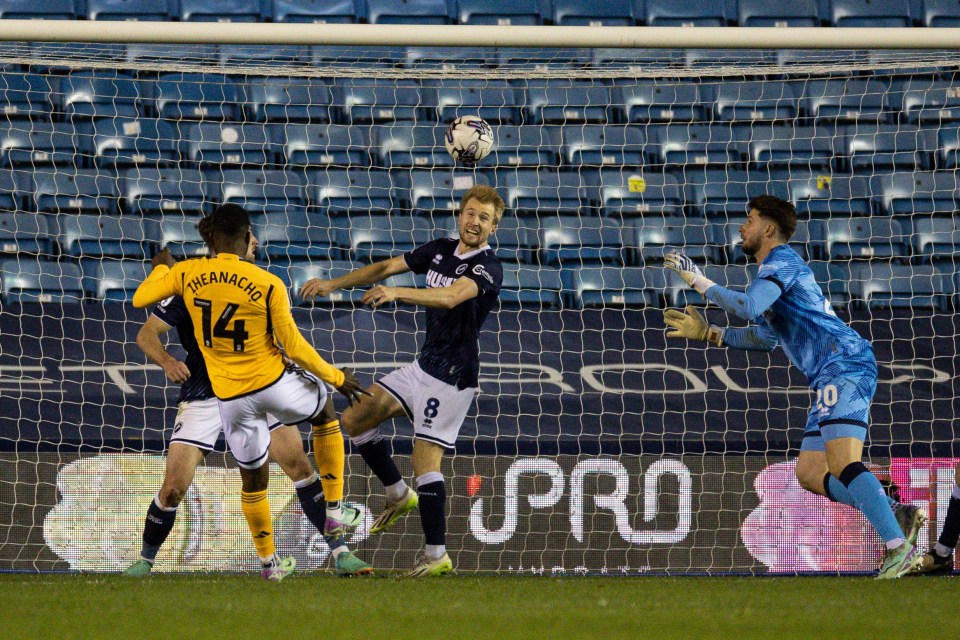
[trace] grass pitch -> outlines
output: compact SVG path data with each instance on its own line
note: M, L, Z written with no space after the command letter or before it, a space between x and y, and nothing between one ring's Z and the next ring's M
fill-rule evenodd
M0 621L0 638L94 638L287 639L387 639L616 638L646 639L695 638L699 640L761 638L813 640L819 638L930 638L940 640L960 637L960 618L956 604L960 599L960 578L909 578L882 583L869 578L724 578L454 577L413 582L379 578L345 580L322 574L302 574L277 584L264 582L257 575L155 576L140 580L113 575L0 575L0 601L5 606Z

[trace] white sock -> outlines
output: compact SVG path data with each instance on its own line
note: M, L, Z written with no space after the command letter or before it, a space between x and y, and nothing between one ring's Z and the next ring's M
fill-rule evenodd
M326 514L327 518L331 518L342 522L344 515L342 505L342 501L336 501L334 502L327 502L326 509Z
M390 502L398 502L406 493L408 487L405 481L402 479L396 483L385 487L387 497Z
M425 545L425 556L428 560L432 561L440 559L446 552L445 545L431 545L427 544L429 545Z
M898 548L906 542L905 538L897 537L885 543L888 550L892 550Z
M941 557L950 557L954 554L954 549L937 542L934 547L935 552Z
M266 557L260 557L261 564L265 567L275 566L279 565L279 559L275 553L270 556Z
M349 551L348 547L344 543L331 550L331 555L335 561L341 554Z

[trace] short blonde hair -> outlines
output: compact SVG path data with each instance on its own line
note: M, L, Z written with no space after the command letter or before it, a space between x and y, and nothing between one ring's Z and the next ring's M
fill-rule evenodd
M479 184L474 186L465 193L462 198L460 208L461 213L465 209L467 202L472 199L476 199L483 204L494 204L494 212L495 224L498 224L501 219L506 207L503 199L493 187Z

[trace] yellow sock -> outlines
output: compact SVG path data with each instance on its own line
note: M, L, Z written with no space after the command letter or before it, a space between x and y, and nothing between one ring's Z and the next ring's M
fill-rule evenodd
M314 454L322 484L326 501L330 502L343 500L345 452L343 435L340 430L339 419L322 425L314 425L313 430L313 444Z
M263 560L271 559L275 553L270 505L266 490L257 492L241 492L242 511L250 529L258 556Z

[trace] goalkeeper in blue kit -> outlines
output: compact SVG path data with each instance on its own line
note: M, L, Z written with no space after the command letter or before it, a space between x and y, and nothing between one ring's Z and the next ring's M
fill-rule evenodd
M683 253L671 252L666 257L665 266L677 272L687 284L727 312L756 324L745 328L722 328L709 324L695 307L688 305L684 311L669 309L664 314L670 338L702 339L717 345L749 350L771 351L780 344L792 363L804 373L816 395L808 417L796 469L797 481L807 490L860 510L882 537L887 549L877 577L883 579L898 578L916 569L923 558L913 544L927 516L916 506L899 504L887 496L881 484L862 462L863 445L867 434L871 401L877 385L877 367L872 345L837 317L815 280L812 271L799 254L787 245L796 228L796 211L791 203L765 194L750 201L747 220L740 228L744 253L759 261L758 277L742 292L727 289L707 279L696 265Z

